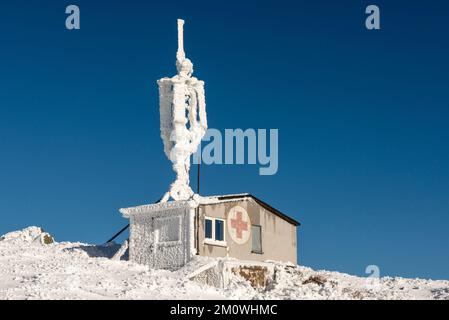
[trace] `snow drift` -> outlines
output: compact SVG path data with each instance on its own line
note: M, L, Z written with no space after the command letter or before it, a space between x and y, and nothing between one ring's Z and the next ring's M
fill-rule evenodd
M209 286L189 279L189 275L213 262L212 258L197 257L180 270L173 272L162 270L152 270L147 267L126 261L110 259L118 249L119 245L96 246L82 243L55 242L50 234L37 227L30 227L19 231L8 233L0 238L0 299L449 299L449 281L397 278L385 277L373 282L368 279L335 272L317 271L304 267L273 262L273 276L266 286L259 288L254 288L242 277L231 275L225 288Z

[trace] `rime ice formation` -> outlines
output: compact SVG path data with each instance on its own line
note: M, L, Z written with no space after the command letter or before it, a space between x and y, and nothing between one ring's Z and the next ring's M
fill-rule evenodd
M8 233L0 237L0 241L13 243L22 242L32 243L36 243L44 245L53 243L54 241L53 237L49 234L39 227L32 226L22 230Z
M84 243L56 242L45 245L33 240L42 233L40 228L28 228L23 230L12 232L0 238L0 300L9 299L243 299L247 300L276 299L449 299L449 281L383 277L379 279L378 287L367 286L367 278L352 276L336 272L322 271L315 271L309 268L273 262L270 272L274 272L273 281L265 288L254 288L241 277L228 277L225 287L216 287L203 283L204 271L215 265L233 266L238 261L230 259L219 259L197 256L176 272L152 269L129 261L105 259L114 253L102 254L105 248ZM220 276L222 269L211 276Z
M161 203L133 207L120 210L124 217L130 219L129 252L130 260L151 268L176 270L185 265L193 257L196 252L194 245L194 221L195 209L198 205L194 200L188 201L172 201Z
M193 72L193 64L185 55L183 43L183 29L184 21L178 18L178 47L176 65L178 74L171 78L163 78L158 80L160 103L160 127L165 153L173 165L173 169L176 173L176 179L171 185L169 190L160 201L165 202L171 198L175 200L190 200L194 194L189 185L190 156L195 153L207 129L206 107L205 103L204 82L192 76Z
M205 105L204 82L192 76L193 70L193 63L185 57L183 42L183 20L178 19L178 48L176 59L177 75L171 78L163 78L158 80L160 100L160 116L161 134L165 153L173 165L173 169L176 173L176 178L159 203L148 205L119 209L124 217L130 219L129 243L124 244L121 251L115 258L120 259L121 255L125 253L128 245L129 260L155 268L175 270L183 266L192 259L196 252L194 244L194 216L200 197L193 192L189 185L190 156L195 153L207 129L207 123Z

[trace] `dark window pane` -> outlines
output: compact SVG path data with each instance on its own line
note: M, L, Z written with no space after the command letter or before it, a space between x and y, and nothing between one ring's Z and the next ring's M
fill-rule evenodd
M253 225L252 228L252 251L258 253L262 253L261 233L261 226L257 226Z
M215 240L219 241L223 241L224 239L224 221L220 220L215 220Z
M212 220L208 219L205 219L205 238L210 238L208 239L212 238Z

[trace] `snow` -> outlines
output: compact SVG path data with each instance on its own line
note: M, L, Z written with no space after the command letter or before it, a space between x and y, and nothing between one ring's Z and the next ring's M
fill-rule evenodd
M209 196L197 196L197 201L201 204L217 204L225 202L238 202L248 198L248 200L252 196L248 193L240 193L238 194L217 195ZM225 197L225 198L220 200L221 197Z
M132 262L111 260L106 246L95 246L83 243L60 242L46 245L26 240L29 230L25 229L16 233L16 242L0 240L0 299L192 299L203 298L214 299L221 298L220 292L213 288L206 288L196 283L185 280L182 273L178 274L163 270L152 270L147 267Z
M44 232L42 228L37 227L29 227L24 229L20 231L16 231L8 233L0 237L0 241L4 243L10 243L12 244L24 242L27 243L39 243L41 244L50 243L54 241L52 236L48 233Z
M232 275L226 288L217 288L189 280L191 275L207 268L207 264L215 266L217 259L197 256L178 271L155 270L129 261L111 259L119 245L98 246L76 242L55 242L48 244L37 240L48 234L38 227L32 227L6 234L0 238L0 299L449 299L449 281L383 277L377 283L371 283L365 278L329 271L316 271L305 267L273 262L275 276L265 289L254 289L244 279Z

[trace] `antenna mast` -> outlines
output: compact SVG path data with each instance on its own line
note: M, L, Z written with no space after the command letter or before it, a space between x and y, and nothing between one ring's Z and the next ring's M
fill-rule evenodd
M178 50L176 56L178 61L181 62L185 59L184 44L184 35L183 28L185 21L181 19L178 19L177 21L178 33Z

